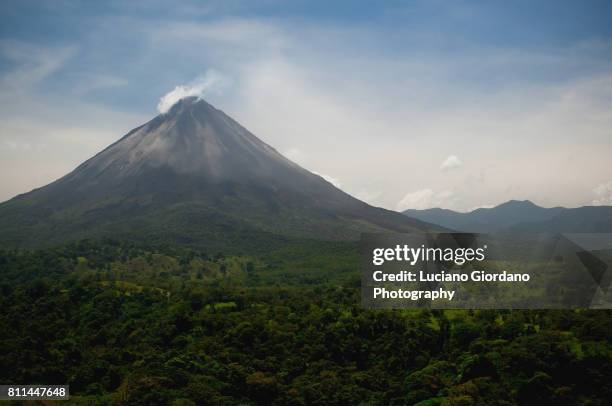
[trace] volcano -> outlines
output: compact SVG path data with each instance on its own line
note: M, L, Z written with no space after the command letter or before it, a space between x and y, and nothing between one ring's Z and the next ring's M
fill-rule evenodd
M200 98L190 97L179 101L167 112L136 128L65 176L50 184L0 204L0 244L20 247L41 246L85 238L110 238L162 243L175 243L206 247L247 244L265 237L300 238L331 240L357 239L361 232L410 232L434 229L431 225L385 209L373 207L343 192L319 176L290 161L227 115Z

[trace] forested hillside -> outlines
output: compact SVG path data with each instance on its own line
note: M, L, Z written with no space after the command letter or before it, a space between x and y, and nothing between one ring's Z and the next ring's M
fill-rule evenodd
M69 383L73 404L288 404L533 405L612 405L612 311L367 311L360 308L356 247L347 243L300 243L260 257L233 256L182 249L146 248L109 241L98 243L86 242L40 251L1 251L0 256L0 366L1 383Z

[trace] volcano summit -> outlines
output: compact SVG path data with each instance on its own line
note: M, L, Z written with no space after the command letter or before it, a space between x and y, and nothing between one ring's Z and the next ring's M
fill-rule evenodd
M136 128L65 176L50 184L0 204L0 244L8 246L41 246L69 240L106 237L151 242L177 243L205 247L230 245L241 246L265 235L277 238L354 239L362 232L389 231L404 232L431 229L430 225L384 209L373 207L341 191L325 180L287 159L224 113L199 98L189 97L179 101L167 112Z

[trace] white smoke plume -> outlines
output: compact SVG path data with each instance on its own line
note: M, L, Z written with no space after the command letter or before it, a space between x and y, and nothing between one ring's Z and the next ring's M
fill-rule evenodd
M213 69L208 70L202 75L198 77L188 84L176 86L173 90L161 97L157 107L158 112L164 114L177 102L183 98L192 96L203 97L205 93L208 93L214 91L218 92L230 84L232 83L226 76Z

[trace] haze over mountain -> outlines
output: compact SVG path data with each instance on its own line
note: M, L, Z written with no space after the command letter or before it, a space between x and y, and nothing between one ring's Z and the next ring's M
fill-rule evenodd
M389 231L406 232L430 229L434 227L388 210L373 207L348 195L325 180L294 163L263 142L231 118L201 99L190 97L179 101L166 113L133 130L59 180L0 204L0 243L13 246L34 246L87 237L107 237L158 242L173 242L212 247L229 243L236 246L254 243L262 236L274 236L326 239L354 239L363 231Z
M588 206L576 208L565 208L561 207L545 208L536 205L530 201L520 201L512 200L492 208L480 208L468 213L461 213L446 209L437 208L422 210L407 210L402 213L408 216L455 230L466 232L477 232L486 233L504 231L554 232L568 233L573 232L612 232L612 206Z

